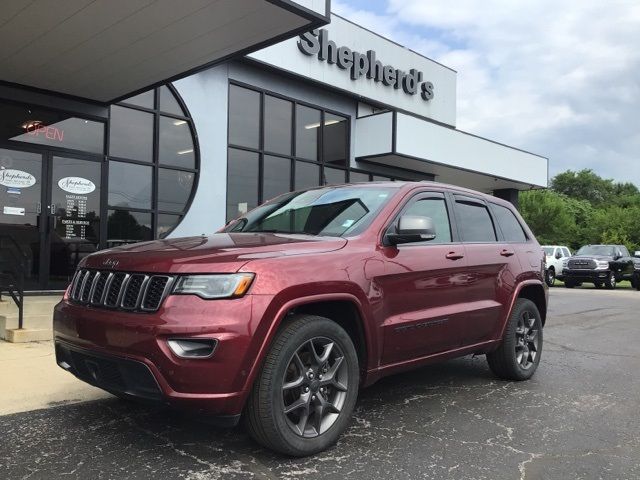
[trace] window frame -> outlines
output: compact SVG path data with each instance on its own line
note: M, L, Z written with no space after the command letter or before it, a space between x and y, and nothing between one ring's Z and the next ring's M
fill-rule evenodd
M158 215L172 215L178 217L178 221L171 229L164 233L163 239L179 226L190 208L199 185L201 158L197 133L194 122L188 109L180 95L172 84L168 83L153 89L154 109L129 103L125 100L112 105L148 113L153 115L152 145L152 161L148 162L124 157L112 156L109 151L111 115L111 108L109 108L109 117L106 123L105 159L106 171L104 200L102 204L101 214L105 216L105 227L101 233L101 244L106 246L108 238L107 226L109 210L123 210L142 213L151 213L151 219L152 239L158 239ZM111 160L119 162L148 166L152 166L152 185L151 208L116 207L108 204L108 171ZM189 129L193 143L194 155L194 168L190 168L164 164L160 163L160 154L159 150L160 138L159 134L161 117L165 117L185 121ZM179 211L171 211L158 208L159 173L161 169L192 173L194 175L192 188L183 209ZM161 110L160 91L163 86L167 87L185 114L179 115Z
M418 201L426 199L440 199L444 200L449 220L451 242L433 243L428 240L395 245L396 248L400 248L420 246L432 246L453 245L462 243L458 234L458 232L450 196L447 191L429 190L422 190L413 193L407 198L403 202L399 209L392 215L381 232L380 245L389 246L384 240L392 227L396 227L399 219L410 207Z
M491 244L504 243L504 237L501 230L498 227L496 219L488 202L481 198L468 194L452 193L451 198L455 218L456 226L461 244L474 244L487 245ZM462 203L473 204L484 207L487 211L492 224L495 237L495 241L465 241L460 227L457 204L460 202Z
M498 235L498 242L517 244L524 243L528 243L532 240L517 215L507 206L502 205L492 202L486 202L489 206L490 214L494 223L494 228L496 228L496 232ZM505 235L499 222L498 216L495 209L504 208L508 210L513 216L520 227L522 231L525 238L524 242L517 241L507 240ZM554 257L558 250L562 250L558 246L554 252Z
M319 167L318 186L331 185L327 181L325 173L326 168L343 171L345 172L345 183L351 183L351 172L367 175L368 182L375 181L375 177L381 176L393 181L413 181L409 177L383 173L379 173L351 167L351 140L354 117L346 113L284 95L274 91L229 78L227 88L227 163L229 149L244 150L258 154L258 205L263 204L268 199L264 197L264 159L266 155L290 160L290 169L289 192L303 189L297 188L295 182L295 170L298 162L308 163ZM230 133L229 129L231 112L230 101L230 91L233 86L254 91L260 94L259 146L255 148L230 143ZM291 103L291 136L290 155L270 151L265 149L265 131L264 127L265 117L265 99L267 95ZM296 109L297 105L319 110L321 114L320 120L321 126L318 133L317 146L317 161L311 160L296 156ZM340 166L325 162L323 149L324 145L324 124L326 113L347 119L345 150L346 166ZM228 204L229 195L227 174L227 183L226 203ZM233 219L225 217L225 223Z

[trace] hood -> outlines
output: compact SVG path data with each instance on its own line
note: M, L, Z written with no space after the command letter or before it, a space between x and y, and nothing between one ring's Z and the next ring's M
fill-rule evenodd
M236 272L245 264L251 260L284 256L322 253L337 250L345 246L347 242L343 237L318 237L303 235L293 235L266 233L218 233L208 236L188 237L139 243L117 247L95 253L85 258L81 263L80 267L127 271L136 271L152 273L175 273Z

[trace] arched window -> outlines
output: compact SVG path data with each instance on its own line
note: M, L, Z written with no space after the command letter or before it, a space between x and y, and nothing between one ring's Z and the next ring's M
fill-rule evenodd
M111 107L110 112L108 152L108 184L107 247L128 243L166 237L180 222L188 208L197 184L199 165L198 143L193 122L186 108L173 87L166 85L129 98Z

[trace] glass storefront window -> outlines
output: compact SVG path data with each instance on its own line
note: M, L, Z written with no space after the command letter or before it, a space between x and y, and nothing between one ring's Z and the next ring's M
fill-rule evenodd
M159 88L160 92L160 110L164 112L182 116L186 114L183 111L178 102L167 86L163 86Z
M109 149L109 156L152 162L153 158L153 114L129 108L118 106L112 106L111 111Z
M348 153L346 148L348 144L347 139L347 118L342 116L335 115L327 112L324 119L323 142L323 162L343 166L347 166Z
M260 93L255 91L233 85L231 85L229 92L229 144L254 148L259 148L260 132Z
M76 117L72 115L41 108L15 104L7 102L0 102L0 141L14 141L53 147L70 149L93 153L102 154L104 149L104 123Z
M166 237L171 231L180 221L181 217L177 215L163 214L159 214L157 221L157 227L156 236L161 239Z
M163 211L178 212L184 211L188 200L193 188L194 173L160 168L158 174L158 209Z
M111 207L123 207L143 209L151 209L152 179L152 167L143 165L113 161L109 161L109 181L108 202Z
M193 169L195 166L195 156L193 140L189 125L186 121L169 117L160 116L159 125L159 150L158 154L160 163L170 165Z
M276 153L290 156L292 145L292 102L280 99L269 95L265 95L265 100L264 143L264 151Z
M263 198L265 201L273 198L283 193L291 191L291 160L287 158L265 155L263 169Z
M320 128L321 114L319 110L301 105L296 105L296 156L302 158L316 161L318 158L318 132Z
M350 174L350 180L349 178L350 183L369 182L370 180L369 174L358 172L351 171Z
M311 163L297 161L295 165L295 190L297 190L319 186L319 166Z
M346 182L346 171L344 170L337 169L325 167L324 170L324 181L326 185L342 184Z
M144 92L135 96L128 98L122 101L125 103L130 104L146 108L153 109L154 107L154 90L150 90L145 92Z
M258 182L259 156L257 153L231 148L228 149L228 171L227 194L227 221L237 218L258 205Z
M129 211L117 209L118 210L109 210L107 222L107 248L111 248L116 246L153 239L153 234L151 226L151 213Z

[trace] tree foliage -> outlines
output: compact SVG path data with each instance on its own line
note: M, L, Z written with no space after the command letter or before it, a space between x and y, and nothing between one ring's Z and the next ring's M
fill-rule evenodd
M603 179L591 170L586 169L576 172L569 170L553 177L550 190L533 190L520 194L520 211L541 244L554 244L567 245L574 249L586 244L608 243L626 245L630 251L640 250L640 190L631 182L615 182L610 179Z

